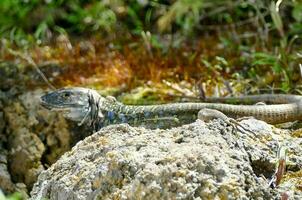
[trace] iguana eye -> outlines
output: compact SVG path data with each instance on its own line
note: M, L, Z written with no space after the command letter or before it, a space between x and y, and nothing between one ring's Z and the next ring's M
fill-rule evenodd
M67 92L62 95L64 96L62 97L67 98L71 96L71 93Z

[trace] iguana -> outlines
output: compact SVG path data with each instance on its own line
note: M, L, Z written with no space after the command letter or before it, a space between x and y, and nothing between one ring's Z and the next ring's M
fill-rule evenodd
M193 122L197 119L199 111L205 108L210 109L214 109L220 111L229 117L234 118L249 116L274 124L298 120L302 119L302 97L295 95L273 95L269 94L238 97L218 98L211 98L205 99L206 102L201 103L197 102L191 103L175 103L155 105L126 105L119 102L113 97L103 97L94 90L85 88L75 87L59 89L46 94L41 97L41 105L48 109L62 112L65 117L73 121L77 121L79 125L84 124L88 124L97 130L105 126L112 124L127 123L133 126L143 126L149 128L169 128ZM237 103L252 104L258 102L264 102L275 103L272 105L239 105L225 104L230 102Z

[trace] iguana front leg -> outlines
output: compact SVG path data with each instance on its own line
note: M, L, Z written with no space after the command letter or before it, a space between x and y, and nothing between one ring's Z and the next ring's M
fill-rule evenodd
M227 123L227 124L231 125L234 129L238 130L238 127L242 128L243 130L251 133L256 136L256 135L254 132L243 126L234 119L232 118L230 118L223 113L217 110L213 109L204 108L198 112L198 119L202 120L203 121L208 122L214 119L221 119Z

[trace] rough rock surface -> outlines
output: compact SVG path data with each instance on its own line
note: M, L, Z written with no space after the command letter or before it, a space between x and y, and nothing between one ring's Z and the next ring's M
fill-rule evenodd
M0 189L5 192L8 193L10 193L14 191L15 189L14 185L11 179L11 177L8 171L7 151L4 147L4 143L5 143L7 139L4 133L5 129L5 124L3 110L3 103L1 99L1 96L4 94L0 92Z
M38 176L44 168L49 166L57 160L62 154L71 149L72 145L84 137L77 134L80 128L72 129L76 124L70 124L60 115L54 112L50 112L39 105L39 98L44 92L40 89L27 92L22 94L17 90L12 89L5 92L0 92L0 101L2 108L0 111L0 148L0 157L4 159L0 159L0 176L5 177L0 182L1 188L8 188L3 191L9 193L15 191L18 185L25 184L28 190L30 191ZM89 134L88 130L85 134ZM14 182L14 187L11 186Z
M233 134L232 128L219 120L208 123L200 121L169 130L149 130L142 128L133 128L127 125L109 126L80 142L69 152L65 154L47 170L41 173L31 193L32 199L58 199L62 200L69 199L273 199L278 197L282 191L272 189L268 186L268 182L275 169L276 153L280 142L290 146L289 150L292 169L298 169L301 165L301 140L297 138L289 142L283 142L290 138L287 131L277 129L261 121L250 119L241 123L257 133L256 136L250 133L241 133ZM299 199L302 195L296 192L292 197Z
M6 62L0 61L0 188L6 194L18 191L25 193L32 188L32 186L41 171L49 166L57 160L60 156L71 148L74 144L92 132L83 127L78 127L75 123L67 122L63 117L56 113L50 112L39 105L39 97L45 91L37 88L45 87L45 83L34 67L21 64L17 58L14 62ZM45 75L50 74L60 74L64 68L55 64L47 64L41 68Z
M61 135L62 141L57 141L60 145L64 146L62 153L68 149L68 131L65 124L62 128L62 120L55 122L53 114L39 109L38 98L42 91L29 92L19 96L14 101L10 101L9 105L4 108L5 119L7 123L6 133L9 153L9 168L12 177L15 182L25 183L30 189L40 173L44 169L41 160L45 153L46 149L43 142L48 143L49 137L58 138L57 135ZM44 120L49 119L49 123ZM61 147L58 144L57 147Z
M11 179L11 177L8 171L7 166L7 152L5 152L3 148L0 148L1 153L0 156L0 189L7 193L12 193L15 189L14 185Z

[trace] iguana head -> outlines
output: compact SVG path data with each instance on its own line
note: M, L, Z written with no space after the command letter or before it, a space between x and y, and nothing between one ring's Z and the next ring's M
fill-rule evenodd
M58 111L63 113L64 117L73 121L80 122L80 125L89 118L93 119L95 117L102 117L101 109L99 107L99 103L105 100L105 98L101 96L94 90L89 89L85 88L75 87L70 88L64 88L53 91L46 94L42 96L40 102L42 106L50 110Z

